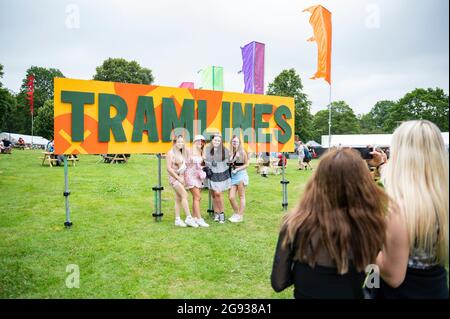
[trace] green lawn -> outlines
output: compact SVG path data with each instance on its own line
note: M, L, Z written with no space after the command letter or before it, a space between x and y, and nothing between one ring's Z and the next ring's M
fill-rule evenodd
M98 164L99 156L83 155L76 167L69 167L69 178L71 218L75 225L70 229L64 229L65 213L63 192L64 188L63 167L41 167L40 151L14 150L12 155L0 155L0 298L292 298L292 287L281 294L274 293L270 285L270 275L275 245L282 216L280 176L271 175L267 180L256 174L254 167L249 168L250 182L247 192L247 206L245 223L219 225L206 218L212 227L206 229L174 228L173 193L168 184L165 170L163 170L163 221L156 223L153 218L153 188L157 181L157 159L152 155L133 155L127 164ZM289 205L292 209L312 172L295 171L295 160L290 160L287 169ZM67 264L77 264L80 270L80 288L68 289L65 284ZM207 193L203 192L202 208L205 218L208 200ZM226 199L226 215L230 217L231 207Z

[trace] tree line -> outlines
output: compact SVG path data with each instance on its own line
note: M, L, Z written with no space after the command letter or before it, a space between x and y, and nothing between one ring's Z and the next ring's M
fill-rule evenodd
M332 125L331 134L391 134L400 123L407 120L424 119L432 121L444 132L449 132L449 96L440 88L417 88L407 93L397 101L383 100L378 101L367 114L355 114L352 108L344 101L332 101L331 108ZM281 72L268 87L267 95L294 96L296 112L295 131L303 141L314 140L321 143L321 135L328 135L328 122L329 116L328 105L313 115L310 110L311 102L303 91L303 85L300 77L293 68Z
M426 119L432 121L443 131L449 131L449 112L448 95L440 88L417 88L396 101L386 100L379 100L367 114L355 114L352 108L344 101L335 101L331 103L332 126L331 130L332 134L391 134L401 122L414 119ZM28 102L26 98L28 75L34 75L35 79L34 104L34 134L50 139L53 135L53 77L65 77L63 73L58 69L33 66L28 69L17 94L3 87L1 80L3 76L3 67L0 63L0 131L31 135L31 115ZM295 124L295 132L304 141L314 140L320 143L322 135L328 135L328 106L314 114L311 113L311 102L303 89L303 85L300 77L294 69L285 69L269 84L266 94L271 95L294 97L296 117ZM155 81L151 70L141 66L135 61L127 61L121 58L108 58L97 68L93 80L141 84L151 84Z

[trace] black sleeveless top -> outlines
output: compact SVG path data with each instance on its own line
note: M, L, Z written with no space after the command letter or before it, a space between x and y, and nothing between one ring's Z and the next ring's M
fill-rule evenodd
M419 269L408 267L404 281L399 287L393 288L381 279L380 288L376 293L375 297L378 299L449 299L449 291L447 283L448 282L446 269L443 266L437 265L426 269Z
M274 258L271 276L271 283L273 288L277 293L294 284L294 297L297 299L360 299L364 298L363 289L362 289L365 278L365 273L356 271L354 267L349 267L349 271L344 275L339 274L337 268L317 265L313 268L307 264L293 260L295 252L293 251L292 246L286 247L282 245L286 233L283 228L280 233Z

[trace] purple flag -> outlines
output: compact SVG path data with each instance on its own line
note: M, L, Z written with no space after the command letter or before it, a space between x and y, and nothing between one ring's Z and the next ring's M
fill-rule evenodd
M264 94L264 56L265 44L253 41L241 48L243 63L242 71L244 74L244 82L245 84L244 93Z

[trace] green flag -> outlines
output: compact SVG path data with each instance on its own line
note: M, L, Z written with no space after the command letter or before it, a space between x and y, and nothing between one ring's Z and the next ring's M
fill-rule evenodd
M223 91L224 87L223 78L223 67L217 66L211 66L201 70L200 69L201 81L200 89Z

